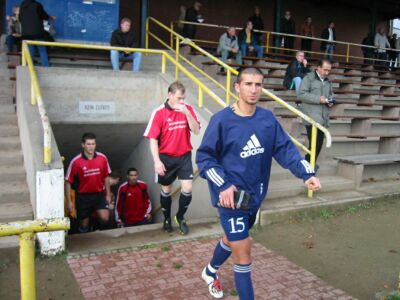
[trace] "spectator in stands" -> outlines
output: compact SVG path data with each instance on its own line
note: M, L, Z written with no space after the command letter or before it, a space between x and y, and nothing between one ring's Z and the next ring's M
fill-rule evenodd
M398 61L398 66L400 66L400 37L398 37L396 41L397 59Z
M389 60L390 68L395 68L396 61L397 55L396 49L397 35L396 33L393 33L389 40L390 48L393 49L389 51L389 55L388 55Z
M120 23L120 28L115 30L112 34L111 40L110 42L111 46L120 47L133 48L137 47L137 43L135 33L131 29L131 25L132 21L128 18L123 18ZM120 70L119 62L120 58L132 59L132 71L136 72L140 71L140 67L142 58L142 52L126 52L111 50L110 56L113 70Z
M179 9L179 13L177 27L177 31L178 33L183 34L183 32L184 24L179 22L184 21L185 21L186 11L186 7L183 5L181 5Z
M302 101L301 110L307 115L320 124L325 127L329 127L329 109L334 103L332 99L333 95L331 82L328 77L332 67L330 60L322 59L314 72L310 72L303 78L298 95L298 99ZM316 161L323 145L324 137L323 131L317 130L316 153ZM309 149L311 149L311 139L312 125L306 122L305 125L308 139L310 144ZM310 156L308 153L305 158L310 163Z
M282 19L281 20L281 33L288 34L296 34L296 28L295 23L291 16L291 12L290 11L286 11ZM289 49L293 49L294 47L294 43L295 39L294 37L286 36L282 36L280 45L284 47L282 48ZM289 50L285 50L285 53L290 55L294 54Z
M303 78L309 71L307 64L308 63L306 59L305 60L305 55L303 51L299 51L297 52L296 53L296 59L291 62L287 67L283 83L284 87L285 86L289 89L293 89L295 88L297 94L299 90L301 82Z
M387 60L387 52L385 48L390 48L390 44L385 33L385 30L382 26L378 31L375 36L374 43L375 47L377 47L376 54L376 58L379 60L375 62L377 66L385 66L387 62L382 60Z
M77 220L79 224L78 232L83 233L88 232L90 223L89 219L93 212L96 212L98 219L103 225L107 226L109 221L109 212L107 208L111 201L110 181L107 178L111 171L107 158L104 154L96 151L96 136L92 133L85 133L82 137L82 145L83 151L71 160L65 179L65 190L68 212L73 213L73 208L71 196L71 191L72 185L76 192L76 204Z
M325 58L332 60L336 44L333 42L336 41L336 34L335 25L333 21L329 21L327 27L322 31L321 35L321 39L328 40L326 41L322 41L321 44L321 51L325 51Z
M22 31L22 40L32 40L45 41L46 35L43 24L43 20L54 20L57 18L53 16L49 16L40 3L34 0L23 0L20 6L20 11L19 18L21 23ZM47 51L45 46L39 46L29 45L29 50L33 59L36 53L36 49L38 49L42 66L47 67L49 66Z
M235 63L238 64L242 64L242 62L241 51L239 50L238 39L236 35L236 31L235 27L229 27L227 31L228 32L223 33L220 38L219 40L219 44L216 52L221 54L221 60L226 63L229 56L230 57L234 57L235 59Z
M262 58L263 56L263 50L260 44L259 43L259 39L254 35L253 28L253 24L251 21L247 21L245 27L240 31L239 36L239 46L242 57L246 56L249 50L250 52L254 51L254 52L258 58Z
M314 27L312 23L312 19L311 16L308 16L303 24L302 23L301 30L301 35L303 36L310 37L314 37ZM312 51L312 40L310 39L304 39L304 37L301 41L301 50L308 51ZM311 56L310 52L309 55L310 56Z
M201 14L200 13L201 3L197 1L193 4L194 5L186 10L185 21L187 22L198 23L202 23L204 20ZM183 36L190 39L194 39L195 38L197 26L192 24L184 24L183 32Z
M21 39L21 24L19 18L20 7L18 6L14 6L13 9L13 15L11 16L7 16L8 30L8 34L6 38L6 41L8 52L13 52L14 48L14 45L17 45L17 48L20 49Z
M120 226L127 227L148 224L151 220L151 208L152 208L148 192L147 184L145 182L138 180L138 172L136 168L129 168L127 172L127 181L122 184L119 188L116 202L115 219L119 227Z
M176 178L180 179L181 189L181 193L179 199L179 207L175 219L182 234L188 234L189 229L184 217L192 199L192 188L193 172L191 156L192 146L190 140L191 133L198 135L200 131L200 122L194 109L192 106L184 102L185 96L185 86L177 80L168 87L168 98L165 103L153 111L147 127L144 136L150 140L150 150L153 157L156 180L161 185L160 202L164 216L163 231L170 232L173 230L171 221L172 185Z
M364 64L372 64L373 62L374 61L370 60L374 58L374 48L368 47L361 47L363 53L364 59ZM362 40L362 45L369 46L374 46L374 34L371 32L369 32L367 36Z
M257 6L255 6L254 9L254 15L250 17L249 18L248 20L252 22L254 31L255 30L264 30L264 23L260 13L260 8ZM254 34L257 38L259 41L257 42L261 43L262 37L262 33L258 32L254 32Z

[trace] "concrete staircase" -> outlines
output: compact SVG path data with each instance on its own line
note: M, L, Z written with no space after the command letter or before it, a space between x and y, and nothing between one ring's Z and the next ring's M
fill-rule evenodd
M0 54L0 223L5 222L25 220L33 218L33 213L29 197L29 194L23 162L23 158L20 141L17 119L12 93L13 86L9 79L9 71L7 68L7 58L5 54Z

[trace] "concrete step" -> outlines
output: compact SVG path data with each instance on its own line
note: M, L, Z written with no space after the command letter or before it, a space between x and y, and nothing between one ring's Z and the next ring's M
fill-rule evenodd
M0 137L0 150L20 150L21 148L20 140L18 136L12 136L10 137Z
M15 106L12 104L3 104L1 105L0 106L0 115L3 114L15 114Z
M272 180L269 185L269 189L267 199L274 199L292 197L308 193L302 181L293 177L292 179L280 180ZM333 175L319 177L323 190L319 193L349 190L355 186L353 181L339 176Z
M2 95L2 92L0 92L0 105L7 104L12 104L12 102L13 100L11 95Z
M0 125L17 125L17 117L15 113L13 114L0 114ZM1 107L1 102L0 105Z
M13 181L9 182L0 182L0 204L12 202L10 203L18 203L26 201L28 202L29 200L29 196L28 187L26 181Z
M25 181L26 179L26 175L25 170L21 162L20 164L10 165L5 165L1 164L0 167L0 182L5 183L15 181Z
M6 137L19 135L19 129L17 125L1 125L0 123L0 137Z
M377 154L379 150L379 138L375 137L371 137L363 139L359 139L342 137L333 137L332 141L332 147L328 148L324 147L321 152L320 159L326 159L338 156L350 155Z
M18 149L19 150L0 150L0 166L7 166L22 165L23 161L23 156L22 151Z
M0 203L0 223L3 223L16 221L31 220L33 219L33 212L32 207L29 201L27 200L23 201L14 203L9 202L5 203L1 203L1 200Z

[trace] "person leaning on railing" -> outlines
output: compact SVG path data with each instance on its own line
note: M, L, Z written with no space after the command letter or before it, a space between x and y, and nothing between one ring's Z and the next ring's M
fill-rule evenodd
M332 67L332 62L326 59L319 60L319 62L316 70L307 74L302 81L298 95L298 99L302 101L301 108L302 112L307 115L315 121L325 127L329 127L329 109L334 104L334 100L331 99L333 95L331 82L328 77ZM324 133L317 129L316 160L317 159L322 147L324 139ZM307 131L307 136L310 143L309 149L311 149L311 139L312 125L305 121L303 121ZM310 163L310 156L308 153L305 158Z
M374 43L375 47L377 47L376 53L376 57L379 61L376 61L376 65L382 66L386 66L386 62L382 60L387 60L387 53L385 48L390 48L390 44L385 33L385 29L383 28L379 28L379 30L376 34L375 36Z
M8 52L13 52L14 48L14 44L15 45L20 49L21 39L21 24L19 20L19 16L20 8L19 6L14 6L13 9L13 15L11 16L7 16L8 34L6 38L6 41Z

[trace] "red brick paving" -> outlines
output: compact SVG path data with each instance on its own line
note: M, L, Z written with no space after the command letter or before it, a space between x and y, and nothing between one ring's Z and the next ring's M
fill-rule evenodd
M206 240L197 240L166 244L147 249L128 250L109 254L91 255L85 257L69 258L68 263L74 274L86 299L151 300L164 300L191 299L196 300L213 299L208 293L207 287L200 277L201 269L208 263L218 239L208 239ZM338 300L355 299L342 291L328 285L309 272L286 259L256 243L253 247L252 255L253 259L252 275L256 299L283 299L287 300L296 299L333 299ZM231 296L234 286L232 266L232 261L230 258L221 268L219 272L225 295L224 299L239 299L235 296Z

